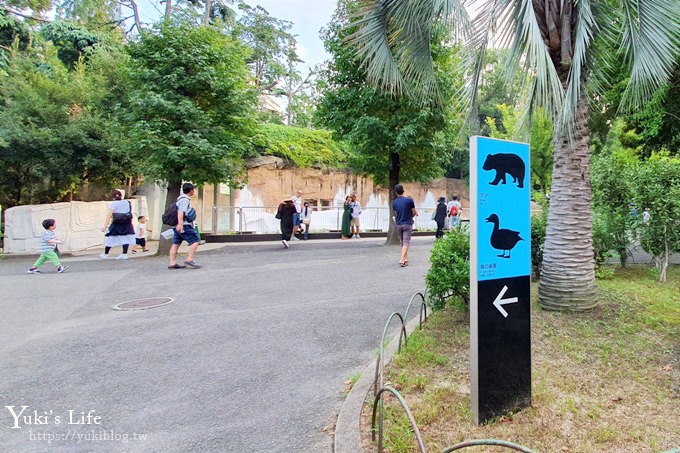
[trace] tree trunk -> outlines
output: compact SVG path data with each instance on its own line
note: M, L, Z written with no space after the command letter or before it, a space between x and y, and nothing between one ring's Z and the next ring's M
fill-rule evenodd
M583 96L579 102L576 124L577 129L572 142L565 138L555 145L554 155L552 193L549 206L548 219L539 287L539 301L543 308L549 310L581 311L593 308L597 305L594 266L594 253L592 235L591 191L589 177L588 116L587 100Z
M168 183L168 190L167 190L165 206L163 211L164 213L171 204L171 203L175 203L181 191L182 181L181 179L174 179ZM165 239L161 234L159 241L159 245L157 255L168 255L173 240ZM161 232L174 227L163 224L161 228Z
M399 245L401 244L396 232L395 223L393 216L392 204L396 197L394 190L394 187L399 183L400 173L400 158L399 154L395 152L391 152L389 156L390 161L388 181L388 192L389 196L388 199L388 210L389 224L387 236L385 244L388 245Z
M170 20L172 11L172 0L166 0L166 5L164 17L165 20Z
M211 0L206 0L205 5L204 19L203 23L205 26L209 25L210 21L211 4Z

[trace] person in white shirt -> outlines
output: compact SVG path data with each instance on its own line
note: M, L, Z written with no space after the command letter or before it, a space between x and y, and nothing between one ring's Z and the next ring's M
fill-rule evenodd
M458 200L458 196L453 196L452 200L447 204L447 210L449 218L449 228L454 228L458 226L460 222L460 217L462 213L462 205Z
M356 194L352 193L350 196L350 211L351 215L350 226L352 235L351 237L356 239L360 238L359 232L360 228L360 222L361 206L357 199Z
M297 231L300 229L301 221L301 216L303 201L303 194L302 190L297 190L296 195L292 195L291 198L295 206L296 212L293 219L293 229L291 237L291 241L299 240L296 236Z

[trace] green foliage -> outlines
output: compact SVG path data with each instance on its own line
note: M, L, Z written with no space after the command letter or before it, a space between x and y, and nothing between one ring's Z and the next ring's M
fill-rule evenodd
M288 59L290 50L295 48L295 37L289 33L292 26L291 22L273 17L261 6L252 7L241 1L238 6L241 11L241 15L235 28L234 33L250 50L246 58L246 62L251 69L257 89L263 92L272 93L279 80L288 75L289 71ZM300 61L295 53L289 60Z
M451 230L435 243L430 258L431 266L426 276L426 285L429 298L428 302L434 311L440 309L447 305L452 305L463 311L468 308L470 295L470 256L469 231L464 227Z
M128 70L130 85L127 108L123 112L127 139L124 145L143 162L142 172L152 179L171 181L191 180L198 184L226 182L237 184L244 173L243 155L250 151L256 101L245 62L247 51L243 45L212 27L195 27L185 23L176 24L166 23L154 33L144 34L141 41L129 46L130 60Z
M446 112L432 104L402 97L397 98L368 85L365 69L355 57L355 49L343 40L352 30L349 18L356 7L355 1L339 2L333 23L325 33L324 42L333 59L322 74L321 89L323 96L317 108L316 122L333 130L336 137L348 142L355 155L350 164L356 171L373 176L375 182L381 185L390 185L400 181L424 181L443 175L443 168L450 159L450 146L445 142L448 136L444 131L450 124ZM444 64L451 64L448 53L441 51L438 61ZM442 73L450 77L451 72L443 69Z
M285 159L300 167L310 167L314 166L329 167L340 167L346 164L349 155L341 144L333 140L329 131L321 130L312 130L304 128L271 124L263 124L257 127L257 132L253 139L256 148L261 154L274 155Z
M632 203L635 190L632 176L635 171L637 160L631 150L625 149L619 146L606 150L610 152L593 156L591 163L591 183L594 212L593 227L596 267L600 266L606 259L608 251L613 250L618 253L622 267L625 267L628 254L628 245L634 233L632 213Z
M664 282L670 254L680 252L680 157L671 157L667 154L654 154L650 159L640 164L634 176L634 183L636 190L634 198L636 205L643 209L649 209L649 221L645 222L642 215L638 216L638 231L641 244L644 250L656 258L660 273L658 278Z
M78 61L85 56L87 51L101 41L101 38L85 29L67 22L55 21L45 25L41 29L41 34L48 40L52 41L58 50L58 57L67 68L73 69Z
M548 204L546 199L541 195L536 194L542 209L540 212L532 214L530 221L531 221L531 264L533 277L538 280L540 277L540 273L543 257L543 252L546 234L548 214Z
M31 203L51 202L78 197L77 192L85 181L105 183L123 179L130 167L128 159L113 149L115 124L101 107L109 88L100 83L101 79L92 76L88 66L79 63L70 73L58 59L54 48L48 42L45 46L22 53L14 53L7 68L7 77L0 77L0 182L5 189L0 194L0 203L6 206Z

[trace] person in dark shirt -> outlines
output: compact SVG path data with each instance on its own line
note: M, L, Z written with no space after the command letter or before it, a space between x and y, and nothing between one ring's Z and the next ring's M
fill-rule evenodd
M282 235L282 242L285 248L289 248L289 241L291 238L293 232L294 222L294 217L297 212L295 205L292 199L288 198L281 203L278 207L276 217L280 219L280 227Z
M444 197L440 197L437 204L434 216L434 219L437 225L437 228L435 237L440 239L444 235L443 231L447 214L447 205Z
M408 251L413 229L414 217L418 215L412 198L404 196L404 189L401 184L397 184L394 189L397 198L393 202L393 210L395 214L395 220L396 230L402 244L401 255L399 263L402 268L408 266Z

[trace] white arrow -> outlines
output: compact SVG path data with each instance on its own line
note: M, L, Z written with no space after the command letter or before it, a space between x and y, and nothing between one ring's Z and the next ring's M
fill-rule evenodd
M508 289L508 287L504 285L504 286L494 301L493 304L506 319L508 314L506 310L501 306L505 304L517 303L519 298L515 297L504 299L502 299L503 295L505 294Z

